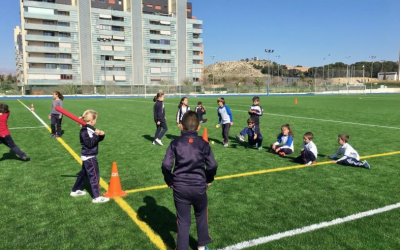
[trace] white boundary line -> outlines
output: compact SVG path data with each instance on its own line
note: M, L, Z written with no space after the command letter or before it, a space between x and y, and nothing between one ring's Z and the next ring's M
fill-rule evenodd
M41 123L42 123L45 128L50 129L48 125L33 111L27 106L19 100L18 100L21 104L31 112L40 122Z
M259 245L284 238L289 237L300 234L313 231L320 229L347 222L382 213L399 208L400 206L400 202L395 204L389 205L384 207L355 214L346 217L335 219L331 221L318 223L300 228L295 229L260 238L242 242L220 249L218 250L237 250Z
M36 127L22 127L8 128L11 130L26 129L31 129L44 128L44 126L40 126Z
M350 122L334 120L327 119L323 119L306 117L301 117L288 115L284 115L271 113L262 113L265 115L276 116L292 118L299 119L307 120L311 120L327 122L337 123L355 125L372 127L381 128L391 129L400 130L400 127L380 126L382 125L367 124ZM239 112L243 112L247 113L248 111L241 110L237 110L231 109L232 111ZM144 102L149 103L148 101L130 100L133 101L140 102ZM173 105L175 105L175 103L166 103L164 100L164 104ZM234 104L234 106L246 106L244 105Z

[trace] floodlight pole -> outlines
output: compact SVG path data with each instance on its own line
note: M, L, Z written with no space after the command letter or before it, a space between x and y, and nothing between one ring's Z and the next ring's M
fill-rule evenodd
M215 66L214 61L215 55L211 55L213 56L210 56L213 61L213 73L212 71L213 79L213 85L215 85L215 74L214 76L215 72Z
M265 51L268 55L268 68L269 80L268 87L269 89L269 84L271 81L270 66L270 61L269 57L270 59L270 54L275 52L274 51L274 50L269 49L265 49Z
M347 63L346 79L347 77L347 85L349 85L349 66ZM344 58L348 59L352 57L351 56L347 56Z
M104 55L104 81L105 97L107 97L107 91L106 76L106 55ZM109 38L102 38L98 37L97 40L100 42L105 42L103 43L110 42L113 40Z
M279 66L279 60L281 56L279 55L275 57L279 58L278 59L277 61L278 61L277 65L278 63L278 83L279 81L279 76L280 78L279 69L280 64Z
M372 59L371 66L371 80L370 89L370 93L372 93L372 85L373 71L373 67L374 59L377 57L372 55L368 57Z

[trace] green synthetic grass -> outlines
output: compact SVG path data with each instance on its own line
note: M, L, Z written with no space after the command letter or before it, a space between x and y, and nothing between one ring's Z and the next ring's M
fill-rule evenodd
M68 195L81 167L57 140L51 139L48 130L43 128L10 130L15 143L32 158L31 162L22 162L4 146L0 144L0 186L2 193L1 206L0 249L158 249L122 209L114 201L104 204L92 204L90 196L73 198ZM214 241L208 247L215 249L250 240L394 204L400 202L399 163L399 154L368 159L372 170L330 164L237 178L215 181L209 189L209 213L210 233ZM208 128L209 139L215 141L211 148L219 165L217 176L221 176L298 165L292 161L300 152L303 133L313 131L320 156L318 162L327 161L322 156L332 154L338 150L337 134L348 133L351 137L349 143L363 156L399 151L399 95L353 95L348 96L298 96L298 104L294 106L294 97L261 97L260 104L266 113L261 118L261 131L264 138L264 150L260 151L240 145L233 137L246 125L251 97L226 97L226 103L233 111L234 123L230 131L230 145L227 149L222 146L221 129L216 129L217 117L217 98L189 97L189 103L193 110L199 100L207 109L207 122L201 126ZM165 98L165 105L169 129L163 140L164 148L151 145L155 130L153 119L153 103L151 99L70 99L64 99L64 108L77 115L88 109L95 109L100 113L96 127L105 131L107 137L100 144L99 162L101 177L108 182L110 177L112 162L116 160L123 189L128 190L164 184L161 172L161 164L167 145L180 134L175 121L175 116L179 99ZM385 213L256 246L248 249L400 249L398 221L400 208ZM138 214L162 239L169 248L175 247L176 235L175 212L171 189L161 189L128 194L124 199ZM284 158L268 153L267 148L274 142L283 123L288 123L292 126L295 137L295 153ZM16 100L1 100L10 106L11 114L8 124L10 128L41 126L40 122ZM63 118L63 140L79 155L79 125L67 118ZM51 107L51 99L43 100L21 100L28 106L34 103L36 113L49 124L47 116ZM197 236L193 219L191 231L191 249L195 249ZM387 127L371 127L362 124L378 125Z

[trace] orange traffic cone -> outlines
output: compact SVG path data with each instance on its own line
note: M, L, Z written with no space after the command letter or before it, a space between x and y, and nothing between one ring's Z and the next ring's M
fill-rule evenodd
M295 97L294 104L297 104L298 102L297 97Z
M125 196L127 195L127 193L121 189L120 179L118 173L117 165L116 162L113 162L111 177L109 185L108 192L104 193L104 196L109 198L113 198Z
M33 111L34 111L34 106L32 102L30 110Z
M203 137L202 137L204 141L209 142L208 137L207 128L204 128L203 133Z

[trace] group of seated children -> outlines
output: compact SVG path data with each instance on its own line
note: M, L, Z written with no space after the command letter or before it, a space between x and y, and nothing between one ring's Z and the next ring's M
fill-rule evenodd
M260 131L259 122L259 118L262 114L262 109L259 105L259 97L255 96L253 99L253 104L249 110L250 118L247 120L248 126L244 128L236 138L241 142L245 142L245 136L248 135L248 146L255 146L258 150L262 150L262 144L263 138ZM333 161L335 163L348 166L363 167L370 170L370 164L365 160L360 162L360 157L353 147L348 144L349 135L345 134L340 134L338 137L339 149L336 153L326 157L334 160L337 156L342 155L342 157ZM277 154L282 157L294 153L294 136L291 128L289 124L284 124L281 128L281 132L278 136L276 142L271 145L270 152ZM313 141L314 136L312 132L306 132L303 136L303 145L301 151L301 155L296 158L295 161L306 165L310 165L316 162L318 155L317 147Z

